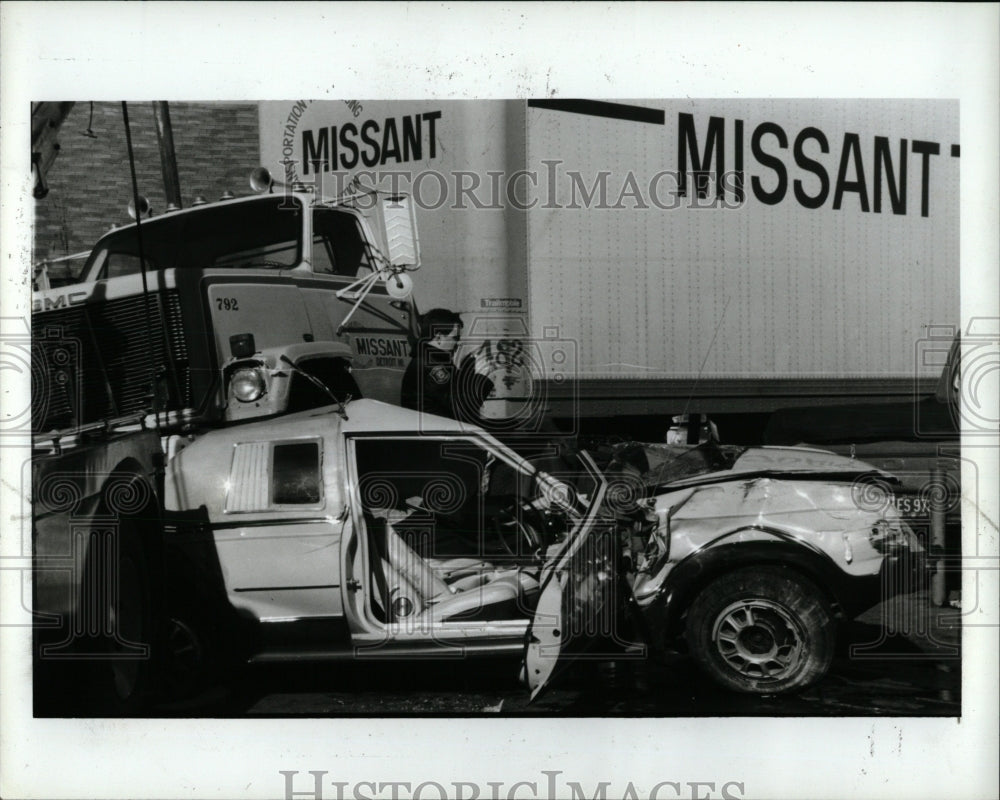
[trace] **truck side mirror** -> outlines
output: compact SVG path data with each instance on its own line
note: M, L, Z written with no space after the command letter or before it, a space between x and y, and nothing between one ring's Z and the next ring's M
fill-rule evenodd
M417 269L420 265L419 244L414 210L411 198L407 196L378 195L377 207L383 233L385 237L387 256L392 267L396 268Z

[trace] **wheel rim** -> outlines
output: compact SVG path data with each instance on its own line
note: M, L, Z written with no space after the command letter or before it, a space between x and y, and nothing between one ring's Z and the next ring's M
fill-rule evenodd
M127 700L134 694L138 683L141 656L136 653L137 645L144 641L144 628L142 612L143 598L138 567L131 558L126 557L119 560L117 597L109 608L110 631L115 643L112 664L112 674L115 692L120 699Z
M754 598L734 602L722 611L717 618L713 631L713 641L721 658L732 669L744 677L766 682L777 682L794 675L801 662L806 645L805 630L794 614L782 605L766 599Z

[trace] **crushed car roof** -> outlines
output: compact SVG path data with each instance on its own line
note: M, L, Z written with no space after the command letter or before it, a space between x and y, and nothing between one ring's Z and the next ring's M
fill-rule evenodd
M330 435L340 433L420 432L430 434L442 434L451 435L484 432L470 424L369 399L351 401L345 408L346 422L337 412L339 406L329 405L279 417L213 430L199 437L199 441L208 440L215 446L244 441L255 438L270 439L301 435L305 433Z

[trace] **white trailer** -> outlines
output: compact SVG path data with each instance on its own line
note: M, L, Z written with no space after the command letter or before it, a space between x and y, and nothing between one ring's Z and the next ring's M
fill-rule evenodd
M916 363L921 344L955 323L959 313L958 203L959 147L957 102L910 100L622 100L610 101L551 100L291 102L261 103L261 162L297 181L359 182L414 195L418 211L422 264L415 295L421 309L444 305L464 312L471 338L527 340L534 381L513 380L498 393L541 393L555 413L595 416L693 411L765 411L784 406L902 399L932 388L940 367Z

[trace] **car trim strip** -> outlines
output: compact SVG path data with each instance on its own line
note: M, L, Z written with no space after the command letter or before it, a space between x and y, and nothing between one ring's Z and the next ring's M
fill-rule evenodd
M313 516L307 517L273 518L250 520L237 520L209 523L208 527L212 530L223 530L250 527L259 527L281 525L329 523L335 520L328 516Z
M306 585L256 587L238 588L234 588L234 592L240 593L247 592L274 591L307 590L322 589L339 588L340 584L331 584L329 585Z

